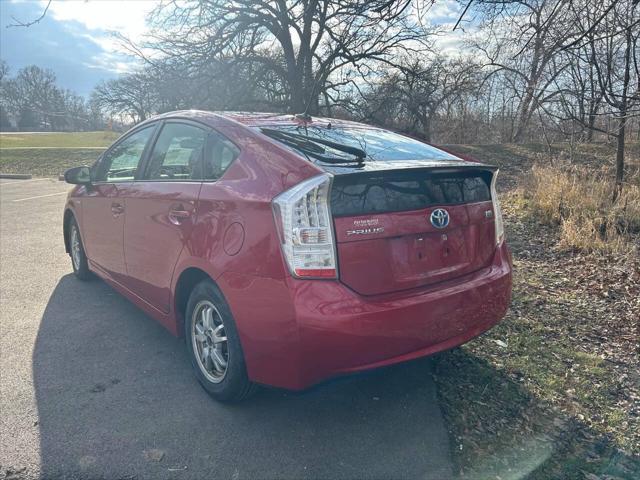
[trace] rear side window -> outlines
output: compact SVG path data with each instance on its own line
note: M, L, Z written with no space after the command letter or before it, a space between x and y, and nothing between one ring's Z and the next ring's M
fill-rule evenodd
M146 180L166 181L199 180L203 178L203 159L207 134L205 130L192 125L180 123L166 123L162 128L155 145L144 176Z
M204 160L204 179L213 180L220 178L233 161L239 155L240 151L231 141L217 132L213 131L209 133L208 141L209 145Z
M155 144L144 178L148 180L162 181L213 180L219 179L239 153L239 149L229 140L217 132L195 126L190 124L173 122L165 124Z
M334 216L351 216L378 213L417 210L439 205L448 205L479 202L491 200L490 188L491 171L467 171L437 172L426 170L410 170L395 172L380 172L369 174L339 175L334 178L331 194L331 208Z
M94 180L98 182L120 182L133 180L146 145L155 129L155 125L142 129L128 136L110 149L102 158L98 164Z

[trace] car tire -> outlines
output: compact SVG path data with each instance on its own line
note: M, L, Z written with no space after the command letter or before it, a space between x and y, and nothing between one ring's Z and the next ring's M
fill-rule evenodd
M198 380L205 390L215 399L222 402L234 403L246 399L255 392L257 386L249 380L237 328L229 307L217 286L212 281L203 281L194 288L187 303L184 326L185 339L191 362Z
M83 281L90 280L93 276L88 266L88 262L77 222L73 216L69 223L69 253L74 273L77 278Z

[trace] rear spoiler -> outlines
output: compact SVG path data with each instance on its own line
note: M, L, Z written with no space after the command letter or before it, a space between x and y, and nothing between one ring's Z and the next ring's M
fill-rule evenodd
M315 165L327 172L337 176L348 174L370 173L381 172L398 171L414 169L432 169L441 171L446 170L475 169L487 170L492 172L496 171L498 167L482 163L475 161L471 161L462 158L454 160L418 160L376 161L368 161L360 165L340 165L336 164L328 165L317 163Z

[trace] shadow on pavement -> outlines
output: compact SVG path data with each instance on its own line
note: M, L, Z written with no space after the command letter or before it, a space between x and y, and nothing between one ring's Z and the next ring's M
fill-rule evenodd
M430 360L424 360L327 384L300 394L264 389L249 401L237 406L220 405L208 397L195 380L182 343L101 281L81 283L70 274L62 277L52 294L42 319L33 356L34 380L39 419L42 478L231 478L293 478L414 477L442 479L451 477L448 439L437 401Z

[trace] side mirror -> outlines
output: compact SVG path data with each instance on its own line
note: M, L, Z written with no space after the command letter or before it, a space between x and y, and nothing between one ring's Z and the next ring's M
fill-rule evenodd
M72 184L80 184L87 185L91 183L90 169L86 166L82 166L69 169L64 173L64 178L67 183Z

